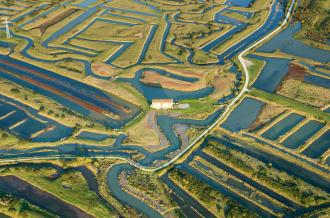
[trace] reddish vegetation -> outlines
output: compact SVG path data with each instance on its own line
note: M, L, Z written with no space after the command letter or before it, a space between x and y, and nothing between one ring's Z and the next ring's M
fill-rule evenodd
M305 68L302 67L298 65L291 63L289 66L288 72L287 74L280 85L278 86L277 91L281 90L285 81L290 79L303 81L306 73Z
M83 104L89 109L95 112L99 113L106 112L105 110L96 106L90 104L86 102L72 96L64 93L47 85L34 80L32 80L28 77L23 76L19 76L23 79L27 81L29 81L33 84L38 84L39 87L42 87L52 91L54 93L56 93L64 97L66 97L71 96L68 98L74 100L74 102L79 104L83 106ZM4 60L0 60L0 63L3 63L9 66L11 66L15 68L41 77L50 81L55 81L59 83L63 83L61 82L56 79L31 69L23 67L23 66L16 65L8 61ZM112 106L128 113L131 111L121 105L111 101L110 100L100 96L96 95L94 97L108 104L112 105ZM5 71L9 74L10 72ZM68 85L64 84L62 84L66 86ZM15 76L18 76L16 73Z
M0 68L2 71L13 76L17 77L30 83L46 90L70 100L75 103L80 105L81 106L86 108L97 113L105 113L107 112L103 109L99 107L86 102L81 100L74 96L60 91L54 88L40 82L34 80L26 76L16 74L9 72L6 70L2 68Z
M78 11L79 11L79 9L69 8L55 17L36 27L37 28L40 30L41 34L42 34L50 27L54 25L59 22L65 18L66 18L72 14Z
M114 107L119 109L123 111L130 112L130 110L119 104L112 101L110 101L110 100L100 96L95 96L96 98L108 104L113 106Z
M13 67L22 71L29 72L29 73L37 75L43 78L51 81L55 81L55 79L48 76L39 72L33 70L22 66L17 65L11 62L4 60L0 60L0 63L4 63L5 65Z
M290 63L288 73L285 79L286 81L286 79L290 79L303 80L304 78L304 76L306 72L305 73L305 68L295 64Z

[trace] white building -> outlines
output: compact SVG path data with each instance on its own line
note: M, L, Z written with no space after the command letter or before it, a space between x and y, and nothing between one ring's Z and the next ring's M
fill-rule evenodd
M156 109L173 109L174 104L174 100L172 99L153 99L152 101L151 108Z

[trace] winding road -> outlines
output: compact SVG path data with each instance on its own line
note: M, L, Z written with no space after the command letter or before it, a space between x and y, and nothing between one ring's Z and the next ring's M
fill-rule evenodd
M288 10L286 16L281 25L267 35L250 46L243 51L238 55L238 59L242 66L244 71L245 79L243 87L239 94L229 103L224 111L216 121L211 125L194 140L191 144L186 147L179 153L177 155L160 166L156 167L151 167L143 166L139 164L128 158L121 157L115 156L106 156L102 155L98 156L93 156L94 159L118 159L123 160L127 162L133 166L143 171L150 172L155 172L163 169L173 164L180 158L189 151L204 137L218 125L223 121L236 105L245 95L249 91L248 87L250 82L248 67L248 63L244 56L250 51L254 48L263 43L269 39L280 31L285 27L289 20L291 16L296 0L292 0ZM0 160L0 163L16 162L23 161L43 160L64 159L69 159L76 158L80 155L52 155L54 156L40 157L28 157L18 158L4 159ZM237 45L250 36L261 29L264 25L266 20L260 27L232 46ZM267 17L268 19L271 13L270 11ZM269 6L272 7L273 3Z

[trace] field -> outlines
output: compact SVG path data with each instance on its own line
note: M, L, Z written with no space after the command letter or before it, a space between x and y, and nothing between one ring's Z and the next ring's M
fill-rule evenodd
M318 0L287 1L275 0L96 0L0 0L0 217L187 217L191 218L208 217L326 217L330 206L330 108L330 62L328 1ZM155 109L150 106L165 99L174 101L170 109Z

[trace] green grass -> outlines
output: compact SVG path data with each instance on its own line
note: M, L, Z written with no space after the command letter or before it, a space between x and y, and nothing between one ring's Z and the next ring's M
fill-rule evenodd
M0 216L1 217L18 217L37 218L53 218L57 217L56 215L52 214L25 200L21 199L19 199L10 195L3 193L0 192L1 204L0 211L1 215L7 215L5 216Z
M3 148L10 147L11 145L19 143L21 140L15 136L0 128L0 147Z
M212 140L211 140L203 150L203 151L228 165L233 167L237 170L259 182L262 183L273 190L304 206L318 205L323 203L328 202L330 195L326 192L319 188L310 184L299 178L273 167L268 163L248 155L242 152Z
M256 59L254 58L247 58L248 60L252 62L252 66L251 64L248 68L248 70L250 78L250 84L254 82L254 81L258 76L264 67L266 63L265 61Z
M99 200L97 194L89 190L89 188L85 179L80 172L74 171L68 171L61 175L58 179L54 180L50 180L48 177L55 173L55 170L49 168L35 169L27 167L22 167L20 168L9 168L9 170L4 170L1 174L11 175L15 175L41 189L51 193L55 195L64 201L68 202L82 209L88 213L96 217L109 217L113 216L112 212L108 210L104 203Z
M298 9L298 13L294 17L302 23L302 29L298 35L299 38L304 38L314 40L322 43L326 41L329 35L330 29L330 18L329 9L330 5L329 1L323 0L302 0L300 4Z
M215 103L213 100L207 99L191 99L187 100L183 100L178 103L187 103L191 106L187 109L179 109L173 110L173 112L177 112L181 114L185 117L191 117L193 116L196 120L196 117L200 117L200 116L204 118L206 117L216 109L216 106L212 105Z
M179 186L185 190L193 197L212 212L219 217L255 217L255 214L252 212L233 201L226 196L216 190L190 174L185 171L177 169L173 169L175 170L170 171L169 175L170 179L176 183Z
M330 121L330 117L329 113L321 111L318 109L308 105L291 99L277 94L270 93L257 89L253 89L250 93L251 96L258 97L266 100L272 102L279 104L292 109L295 110L308 114L317 119L324 120L324 121L329 122Z

